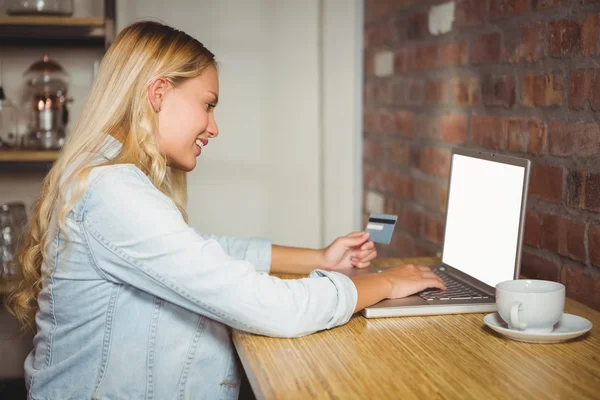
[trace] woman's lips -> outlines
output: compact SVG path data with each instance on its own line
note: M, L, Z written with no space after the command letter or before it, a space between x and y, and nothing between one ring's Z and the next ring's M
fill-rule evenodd
M208 144L208 140L198 138L200 139L196 139L195 144L195 149L196 157L197 157L202 153L202 149Z

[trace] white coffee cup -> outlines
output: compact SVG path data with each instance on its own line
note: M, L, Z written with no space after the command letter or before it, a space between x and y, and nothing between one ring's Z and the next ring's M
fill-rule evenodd
M565 295L565 285L556 282L541 280L509 280L496 284L496 302L499 315L508 325L512 329L534 333L545 333L552 332L555 324L559 321L564 311Z

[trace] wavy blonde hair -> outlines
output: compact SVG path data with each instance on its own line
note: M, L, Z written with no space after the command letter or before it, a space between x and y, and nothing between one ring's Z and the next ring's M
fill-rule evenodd
M97 77L73 134L69 136L60 156L44 179L39 197L33 205L29 222L17 258L21 271L19 278L9 282L9 293L5 302L6 307L19 321L24 331L28 329L35 331L35 314L38 309L37 298L42 286L41 265L45 258L48 244L52 239L48 233L52 216L56 209L59 229L64 232L66 217L83 194L87 177L92 168L100 165L132 163L143 171L157 188L173 200L187 221L185 207L187 199L186 177L185 172L169 167L166 159L158 147L157 128L157 116L148 98L147 90L150 83L158 77L165 77L174 87L198 76L209 66L217 67L214 55L195 39L183 32L153 21L143 21L132 24L121 31L104 57ZM96 156L106 142L109 134L123 143L119 153L115 158L99 165ZM66 197L68 188L74 188L73 195ZM74 165L79 165L71 172Z

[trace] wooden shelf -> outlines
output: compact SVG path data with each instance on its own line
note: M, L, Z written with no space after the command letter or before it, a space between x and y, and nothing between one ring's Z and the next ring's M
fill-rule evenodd
M105 21L103 17L84 17L50 16L18 16L0 15L0 25L12 25L35 26L73 26L96 27L104 27Z
M112 41L114 34L114 20L103 17L84 17L86 18L55 16L18 16L0 15L0 39L4 45L76 45L89 44L100 45L106 48Z
M11 162L22 163L49 162L53 162L57 160L60 153L59 151L0 151L0 162L3 163Z

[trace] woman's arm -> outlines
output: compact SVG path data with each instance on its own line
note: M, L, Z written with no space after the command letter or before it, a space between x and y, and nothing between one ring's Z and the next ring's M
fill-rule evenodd
M377 255L374 242L369 241L369 233L365 232L354 232L342 237L340 237L333 241L327 248L318 250L279 246L272 246L271 272L277 273L306 274L317 268L332 270L349 268L353 267L362 268L368 267L370 263Z
M90 259L107 280L128 285L177 305L241 330L272 336L294 337L309 334L318 330L333 328L348 321L354 311L357 300L356 288L348 277L329 271L313 271L308 279L284 280L256 272L252 264L246 261L233 259L225 253L217 241L203 239L186 224L173 202L156 189L142 172L132 166L125 165L94 169L90 175L88 189L82 199L81 214L77 218L90 253Z
M317 250L313 249L289 247L274 245L272 247L271 272L274 273L301 274L307 275L312 271L319 268L325 268L324 250Z

